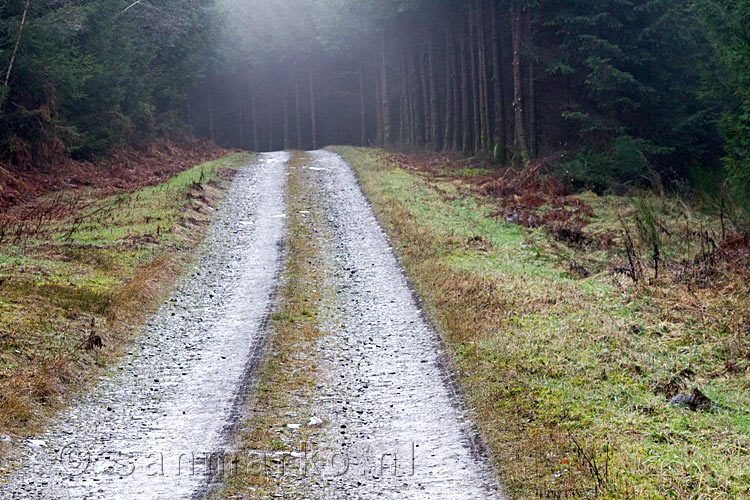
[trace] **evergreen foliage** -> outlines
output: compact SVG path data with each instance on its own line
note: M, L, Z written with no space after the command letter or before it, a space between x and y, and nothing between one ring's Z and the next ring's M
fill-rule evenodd
M7 0L0 8L0 77L9 74L7 85L0 81L0 160L26 166L49 164L60 153L86 158L105 153L113 143L136 143L161 135L190 130L224 144L250 149L310 148L329 143L378 144L412 149L455 150L501 163L544 157L567 159L558 167L581 184L600 188L640 182L651 169L667 179L682 179L699 169L727 172L735 199L750 212L750 7L747 0L461 0Z
M0 145L13 162L29 165L32 159L38 163L52 161L57 154L66 153L85 158L104 153L112 144L138 141L156 134L181 102L185 91L198 81L208 48L208 34L212 28L208 0L133 2L118 0L29 0L7 0L0 10L0 68L9 68L14 45L19 40L17 53L7 85L0 86ZM19 38L20 21L24 16L25 5L29 5L24 26Z
M720 101L720 128L726 142L724 163L734 198L744 212L744 225L750 229L750 0L706 0L701 4L721 65L719 78L710 78L707 90L714 98L714 102Z

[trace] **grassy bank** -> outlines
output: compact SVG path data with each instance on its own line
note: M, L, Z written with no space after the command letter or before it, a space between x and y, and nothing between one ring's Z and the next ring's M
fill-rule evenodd
M235 154L184 170L164 182L126 193L106 196L93 189L51 195L28 209L54 216L38 218L44 223L40 229L17 231L23 238L9 239L0 249L0 433L21 436L31 433L63 403L65 395L84 386L101 374L169 290L209 222L212 210L229 184L235 169L252 159L249 154Z
M511 498L739 498L750 494L750 377L748 339L750 324L750 297L746 275L716 264L709 280L695 276L677 279L679 265L662 264L661 274L655 277L644 249L641 278L635 281L621 268L627 261L621 229L651 213L670 235L683 225L708 229L714 222L697 213L683 218L677 201L651 200L646 208L626 198L588 194L577 197L591 209L590 221L581 237L590 244L568 245L544 227L529 228L507 222L498 214L498 200L461 180L477 174L476 169L433 171L404 168L379 151L350 148L336 148L354 167L363 187L396 248L431 317L440 328L447 353ZM697 387L714 402L710 409L694 411L669 404L669 398ZM662 245L662 260L677 263L681 254L697 251L689 241Z

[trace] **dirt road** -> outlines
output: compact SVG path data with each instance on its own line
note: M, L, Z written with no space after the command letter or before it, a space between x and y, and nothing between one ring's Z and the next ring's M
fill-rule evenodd
M289 155L272 152L240 172L212 224L198 262L147 326L129 355L93 392L61 415L59 422L38 438L25 442L25 454L9 482L0 488L1 498L172 499L200 498L208 489L215 456L230 443L228 433L238 416L263 343L275 285L280 272L284 226L284 193ZM281 478L297 498L485 499L503 497L495 476L473 439L475 435L442 365L438 337L426 322L397 261L349 165L330 152L312 152L304 173L332 237L328 245L335 274L336 302L324 324L329 333L317 348L326 370L319 387L326 397L304 402L320 415L327 448L340 457L338 471L318 471L318 475Z
M194 268L181 280L175 291L145 327L140 339L110 377L102 380L94 392L82 398L60 416L59 423L40 436L25 443L25 455L9 483L0 488L0 499L188 499L204 487L210 462L206 456L222 447L225 427L233 421L237 398L243 393L244 380L262 338L264 319L269 311L273 289L280 270L284 214L283 199L288 153L265 154L239 173L215 217Z

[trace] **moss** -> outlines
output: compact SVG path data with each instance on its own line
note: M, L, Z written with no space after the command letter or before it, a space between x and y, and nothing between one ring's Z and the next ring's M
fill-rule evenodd
M488 175L491 171L487 169L483 168L479 168L467 167L457 171L457 174L464 176L477 176Z

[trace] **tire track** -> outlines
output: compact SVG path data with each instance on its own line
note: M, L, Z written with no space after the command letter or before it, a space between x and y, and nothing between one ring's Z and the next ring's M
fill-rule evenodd
M339 452L339 469L326 477L307 482L305 498L348 499L392 498L397 499L475 499L504 498L492 468L473 439L476 435L453 390L442 363L438 337L427 323L385 235L359 186L351 167L335 154L324 151L311 152L316 180L322 187L328 222L334 233L333 244L338 272L338 309L330 325L331 334L320 345L330 375L322 386L325 396L320 401L327 425L327 448Z
M215 471L217 454L226 440L226 431L233 422L249 365L263 340L263 321L269 310L280 267L284 225L284 194L288 153L268 153L238 173L208 232L197 263L147 325L127 357L114 370L116 375L102 380L96 389L61 414L59 421L40 437L26 442L26 449L9 481L0 488L0 497L12 499L186 499L203 490Z

